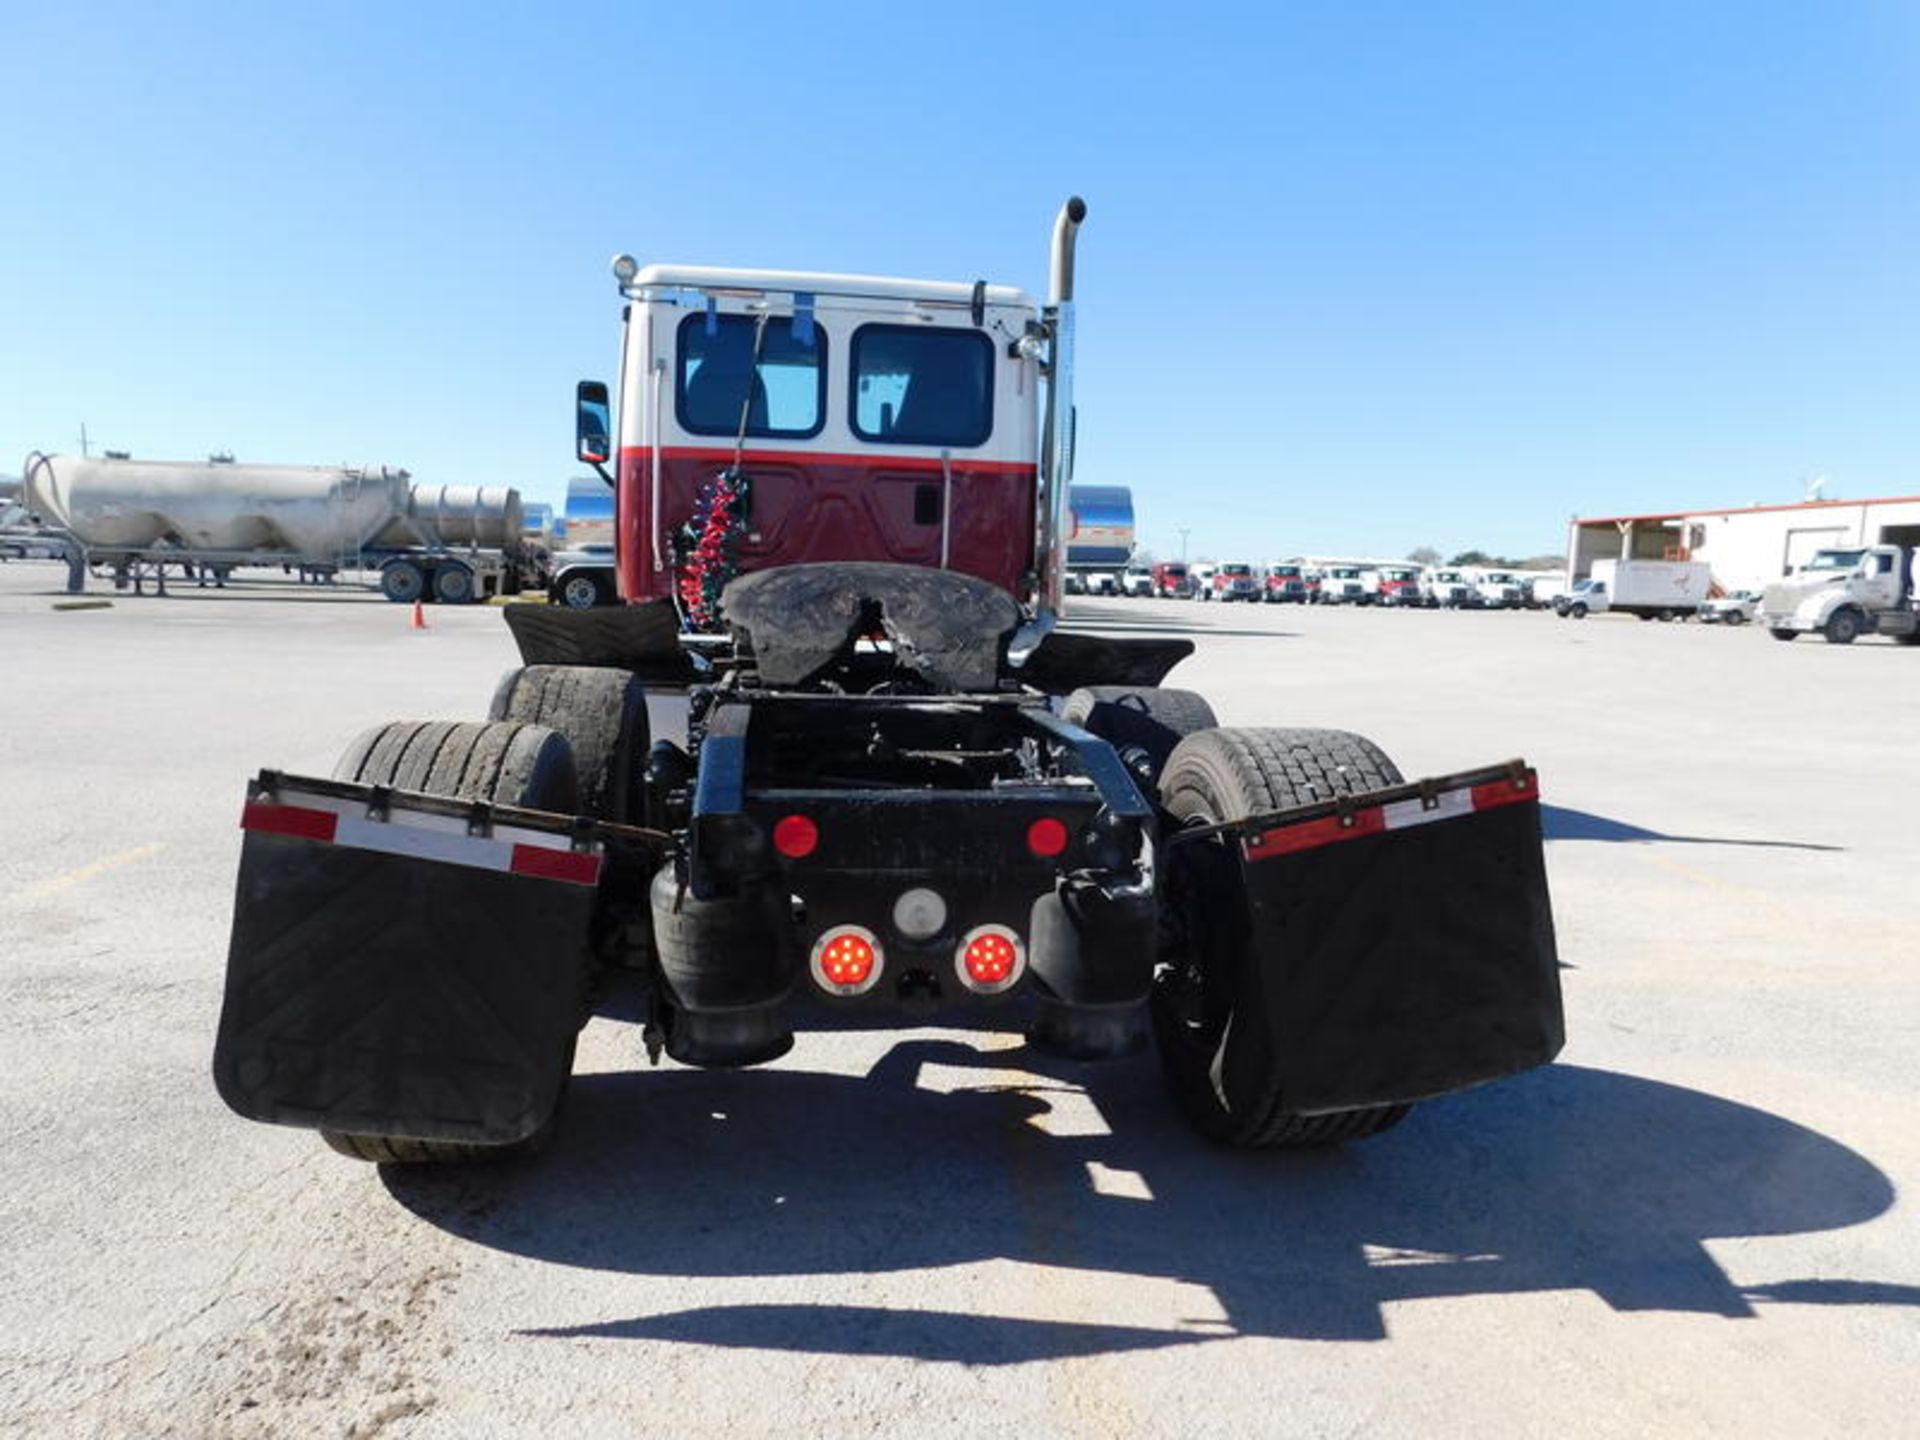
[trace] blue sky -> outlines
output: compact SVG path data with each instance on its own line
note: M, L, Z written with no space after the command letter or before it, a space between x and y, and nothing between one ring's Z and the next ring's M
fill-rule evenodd
M148 456L399 463L435 482L506 484L552 499L571 472L571 383L613 373L618 311L606 257L869 271L1044 286L1046 230L1067 192L1089 199L1081 256L1080 479L1133 485L1143 541L1164 553L1273 555L1296 551L1559 550L1569 514L1792 500L1817 472L1837 496L1920 493L1920 5L1885 3L1363 3L1220 6L615 6L34 4L0 0L8 75L0 153L0 471L30 449L73 449L82 419L96 442Z

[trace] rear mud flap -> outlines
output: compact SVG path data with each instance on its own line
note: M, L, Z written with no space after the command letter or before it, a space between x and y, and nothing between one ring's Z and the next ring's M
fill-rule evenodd
M250 827L243 848L214 1073L218 1093L235 1112L258 1121L392 1137L504 1145L531 1135L553 1110L568 1073L571 1042L578 1026L594 887L539 872L408 855ZM463 838L433 831L429 848L456 849ZM249 816L265 811L308 816L325 813L249 805ZM592 859L565 855L542 868Z
M1548 1062L1564 1043L1564 1021L1534 776L1513 768L1358 798L1330 812L1328 806L1241 823L1228 848L1239 868L1250 954L1229 1031L1215 1062L1215 1083L1226 1102L1278 1084L1282 1109L1309 1114L1418 1100L1468 1087Z

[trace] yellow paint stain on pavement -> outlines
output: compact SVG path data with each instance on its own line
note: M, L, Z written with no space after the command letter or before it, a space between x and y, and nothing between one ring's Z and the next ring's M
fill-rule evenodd
M20 904L29 904L48 899L84 884L101 875L151 857L166 848L159 842L151 842L104 858L73 870L27 885L0 898Z

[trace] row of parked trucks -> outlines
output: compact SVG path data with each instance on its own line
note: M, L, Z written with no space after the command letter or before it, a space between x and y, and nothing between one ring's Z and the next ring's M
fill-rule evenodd
M1318 561L1295 559L1258 565L1241 561L1202 563L1167 562L1129 569L1115 593L1171 598L1268 603L1339 604L1409 608L1499 609L1541 608L1551 603L1564 587L1560 574L1489 567L1430 567L1407 562L1357 561Z

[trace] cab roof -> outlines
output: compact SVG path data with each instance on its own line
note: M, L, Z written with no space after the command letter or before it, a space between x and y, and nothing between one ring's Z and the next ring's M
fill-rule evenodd
M821 296L916 301L965 306L971 303L975 287L972 282L947 282L825 272L770 270L662 264L641 267L627 287L632 290L677 289L789 293L799 292ZM1037 309L1036 301L1019 287L987 284L983 299L990 305Z

